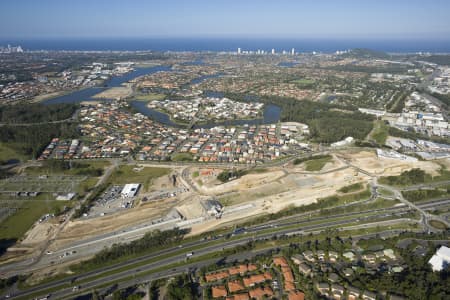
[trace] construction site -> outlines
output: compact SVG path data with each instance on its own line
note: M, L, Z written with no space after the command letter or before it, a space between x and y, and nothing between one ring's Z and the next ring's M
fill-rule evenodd
M441 168L448 165L448 161L420 161L414 162L397 159L378 157L375 150L354 149L341 151L337 150L330 154L331 158L317 171L308 171L305 163L295 165L292 161L272 166L247 168L244 176L221 182L217 176L226 169L219 167L210 167L202 165L170 165L132 164L130 179L139 186L135 194L128 198L123 195L124 186L111 182L106 189L94 202L89 212L79 218L73 218L62 224L54 218L50 218L36 222L20 241L14 247L10 248L3 260L9 262L26 257L36 258L51 238L52 240L36 268L47 266L47 275L59 271L64 266L92 256L99 251L116 243L124 243L140 238L147 232L154 230L166 230L176 228L190 228L190 235L195 235L227 226L231 227L255 217L278 212L289 207L307 205L329 196L336 195L341 188L361 182L362 190L368 189L376 177L398 175L402 172L414 168L420 168L432 175L438 175ZM14 178L0 183L3 191L2 196L19 202L25 197L16 193L61 194L70 192L83 177L59 177L57 183L55 178L49 177L44 180L37 177ZM150 180L138 176L155 167L165 171ZM132 204L125 208L123 204L125 200Z

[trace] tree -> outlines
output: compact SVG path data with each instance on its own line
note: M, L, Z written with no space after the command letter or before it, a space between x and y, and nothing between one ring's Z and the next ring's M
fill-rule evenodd
M195 285L191 282L187 274L183 274L174 278L174 280L168 285L167 290L167 296L169 300L181 300L179 299L188 300L192 300L197 299L197 294L195 289Z

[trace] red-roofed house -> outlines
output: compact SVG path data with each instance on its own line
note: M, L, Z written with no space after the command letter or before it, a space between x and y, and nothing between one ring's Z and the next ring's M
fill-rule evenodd
M250 298L261 299L265 296L273 296L273 292L271 288L269 287L262 287L264 288L259 287L255 289L249 291Z
M303 292L297 291L292 291L290 292L289 292L288 296L288 300L304 300L305 298L305 294Z
M250 298L248 294L249 293L239 293L241 294L237 294L227 297L226 300L249 300Z
M226 286L213 286L212 289L212 297L215 298L226 297L227 295L227 291L225 287Z
M245 288L242 284L240 280L236 280L232 281L229 281L228 284L228 290L232 293L239 291L246 289Z

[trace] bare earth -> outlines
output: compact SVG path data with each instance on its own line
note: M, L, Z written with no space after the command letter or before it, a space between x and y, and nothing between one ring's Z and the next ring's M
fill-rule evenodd
M332 162L326 164L322 170L317 172L307 172L302 165L267 168L267 172L249 174L226 183L220 183L216 178L222 169L187 167L190 178L190 184L194 184L197 191L189 186L181 177L176 188L189 187L189 191L180 193L173 197L147 203L141 203L136 207L101 217L86 219L81 218L70 222L64 229L52 245L50 250L64 249L68 244L107 233L114 232L140 224L147 223L166 215L171 209L175 208L188 220L204 217L204 212L201 201L215 197L225 205L224 214L221 219L209 218L203 222L194 224L191 231L192 235L208 231L226 225L235 224L259 215L277 212L291 205L298 206L314 203L318 199L336 194L336 190L353 183L360 182L364 183L370 180L369 176L357 171L354 166L372 174L379 176L397 175L406 170L414 168L420 168L431 174L436 175L442 164L450 167L450 160L409 162L392 159L381 159L377 157L375 151L342 151L333 156ZM16 246L24 250L36 247L47 239L58 224L43 223L35 226L28 232L23 242ZM154 180L149 192L138 196L142 198L154 191L174 189L169 176L163 176ZM177 167L172 170L180 175L183 167ZM193 172L198 172L200 176L192 177Z
M94 98L103 99L101 98L110 99L122 99L127 97L131 95L132 93L132 89L130 85L125 85L123 86L110 88L100 93L93 96L93 98Z
M438 175L437 171L441 168L436 162L430 161L426 161L408 162L394 159L382 158L378 158L375 152L370 151L364 151L356 153L351 154L345 153L340 153L338 156L347 160L352 164L371 173L381 176L391 176L398 175L402 172L414 168L419 168L433 175Z

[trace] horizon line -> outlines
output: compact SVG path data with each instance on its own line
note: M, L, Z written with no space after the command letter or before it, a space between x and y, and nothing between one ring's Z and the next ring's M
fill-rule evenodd
M329 37L291 37L269 36L70 36L72 37L60 36L30 37L20 36L11 37L5 36L0 36L0 40L38 40L42 41L49 40L83 40L98 39L102 40L141 39L157 39L161 40L182 39L194 39L217 40L231 40L235 39L258 40L315 40L352 41L356 40L369 41L390 40L409 41L446 41L450 42L450 36L440 37L410 37L406 36L402 37L384 36L386 37L379 36L375 36L368 37L364 36L346 37L335 37L337 36Z

